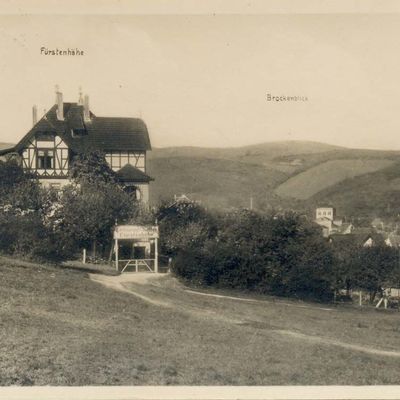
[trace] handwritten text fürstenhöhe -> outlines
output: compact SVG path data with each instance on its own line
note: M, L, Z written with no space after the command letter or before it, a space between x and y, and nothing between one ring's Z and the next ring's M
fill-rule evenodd
M76 48L66 48L62 49L58 48L50 49L44 46L43 45L40 49L40 54L46 56L50 56L48 55L55 56L82 56L85 54L83 50Z

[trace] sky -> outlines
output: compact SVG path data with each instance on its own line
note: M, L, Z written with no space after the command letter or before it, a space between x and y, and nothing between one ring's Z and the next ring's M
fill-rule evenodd
M32 105L37 105L40 116L55 103L55 84L63 93L65 101L78 101L79 86L89 95L91 111L99 116L141 117L147 123L153 147L182 146L230 147L282 140L310 140L350 147L400 150L400 15L370 14L291 15L223 15L106 16L62 15L0 16L0 142L17 142L32 126ZM41 54L41 46L51 49L79 48L84 51L84 56L54 56ZM304 96L308 101L286 102L267 101L267 94L274 96Z

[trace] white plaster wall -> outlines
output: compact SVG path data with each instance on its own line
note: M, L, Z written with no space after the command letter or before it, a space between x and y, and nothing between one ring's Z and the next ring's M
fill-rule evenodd
M145 203L148 203L149 201L149 184L145 183L147 184L138 184L136 185L138 189L139 189L141 193L141 197L140 200Z

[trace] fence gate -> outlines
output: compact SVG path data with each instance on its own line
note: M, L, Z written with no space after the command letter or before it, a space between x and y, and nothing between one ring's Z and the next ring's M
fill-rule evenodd
M114 231L114 244L115 266L117 271L126 272L133 272L146 271L158 273L158 243L159 233L158 226L126 225L116 225Z

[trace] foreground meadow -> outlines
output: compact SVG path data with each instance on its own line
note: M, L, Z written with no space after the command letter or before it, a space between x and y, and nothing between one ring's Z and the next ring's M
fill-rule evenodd
M0 322L1 326L0 385L293 385L332 385L399 384L400 352L400 314L396 311L376 311L367 307L361 310L354 307L337 307L256 296L250 301L194 293L169 276L141 281L102 275L94 275L91 280L87 272L69 268L46 266L0 258ZM218 295L233 295L218 291ZM122 290L116 290L115 281Z

